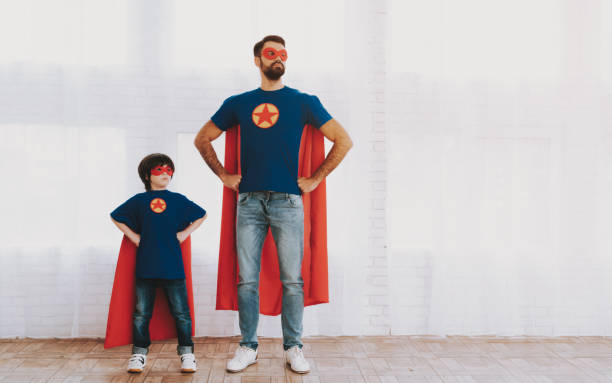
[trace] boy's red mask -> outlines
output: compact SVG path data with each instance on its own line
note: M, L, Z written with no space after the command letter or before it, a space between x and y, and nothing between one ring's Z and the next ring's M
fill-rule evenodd
M287 60L288 56L287 52L285 49L277 50L271 47L266 48L262 50L262 55L266 58L270 60L274 60L278 57L284 62Z
M152 169L151 170L151 175L159 176L160 175L164 173L164 172L171 176L173 175L173 171L171 167L166 165L162 166L158 166Z

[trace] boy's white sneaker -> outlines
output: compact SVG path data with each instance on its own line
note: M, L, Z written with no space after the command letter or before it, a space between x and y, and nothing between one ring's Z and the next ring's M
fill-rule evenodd
M192 353L186 353L188 354L184 354L180 355L181 361L181 372L185 372L190 373L196 372L197 368L196 364L195 355Z
M298 346L294 346L285 351L285 358L286 362L290 367L292 371L302 374L310 372L310 368L309 364L304 357L302 349Z
M247 367L257 362L257 351L245 346L240 346L235 352L234 356L227 364L226 369L231 372L239 372L243 370Z
M139 373L143 371L144 367L146 364L146 355L142 354L132 354L128 364L128 372L133 373Z

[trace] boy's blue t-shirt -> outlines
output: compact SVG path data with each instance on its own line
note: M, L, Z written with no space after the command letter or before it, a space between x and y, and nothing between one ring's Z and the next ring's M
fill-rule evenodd
M141 278L180 279L185 277L181 248L176 234L186 228L194 221L206 215L205 210L181 194L165 190L149 191L135 195L111 212L111 217L117 221L125 224L141 236L137 252L135 276Z
M235 125L240 125L241 163L242 178L239 187L239 192L272 191L294 194L302 194L297 184L300 141L304 126L309 123L318 129L332 118L316 96L306 94L287 86L275 91L265 91L260 88L227 98L211 119L219 129L225 131Z

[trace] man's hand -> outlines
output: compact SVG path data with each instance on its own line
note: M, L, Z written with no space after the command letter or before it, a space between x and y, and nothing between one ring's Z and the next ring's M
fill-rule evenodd
M298 185L302 191L306 193L315 189L321 181L326 178L329 173L339 164L353 145L352 141L348 134L340 124L333 119L331 119L319 128L320 132L329 140L333 142L333 145L323 162L315 171L310 178L306 178L304 182L298 179ZM319 180L319 181L312 181L312 179Z
M177 238L179 242L180 243L181 243L187 238L189 234L188 234L183 231L177 233Z
M225 186L235 191L238 191L238 187L241 181L242 176L239 174L226 174L220 177L224 185Z
M303 193L308 193L315 189L318 185L321 182L313 178L302 177L298 177L298 186Z
M128 237L138 248L140 240L140 235L135 233L131 236L128 236Z

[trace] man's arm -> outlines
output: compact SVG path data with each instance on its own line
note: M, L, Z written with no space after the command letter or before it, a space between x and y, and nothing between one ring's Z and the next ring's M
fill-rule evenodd
M204 216L196 220L190 224L187 228L182 231L177 233L177 237L180 243L181 243L194 231L198 228L207 217L207 215L204 215Z
M117 221L111 217L112 222L137 246L139 246L140 239L140 235L136 233L123 223Z
M201 129L194 140L194 144L209 167L221 180L225 186L233 190L238 191L238 186L241 180L241 175L228 173L224 166L219 161L216 153L211 143L223 133L210 119Z
M310 178L302 177L298 177L298 185L303 193L308 193L315 189L324 178L333 170L338 166L353 145L352 141L348 134L340 124L336 120L332 119L319 128L322 134L328 139L333 142L333 146L323 162Z

